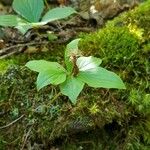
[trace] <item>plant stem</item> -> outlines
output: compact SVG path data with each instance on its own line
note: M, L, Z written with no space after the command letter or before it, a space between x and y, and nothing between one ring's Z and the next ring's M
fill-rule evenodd
M26 115L21 115L20 117L8 124L4 126L1 126L0 129L3 129L9 127L24 117Z
M46 105L49 106L61 95L61 92L58 93L54 96L52 100L49 101L51 102Z
M50 8L48 3L47 0L44 0L47 10L51 9Z

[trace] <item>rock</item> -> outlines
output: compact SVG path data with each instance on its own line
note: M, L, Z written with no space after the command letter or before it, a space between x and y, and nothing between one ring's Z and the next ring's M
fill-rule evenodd
M138 5L139 2L142 2L142 0L85 0L87 1L81 0L70 0L71 6L75 8L76 10L80 12L81 16L85 19L92 19L96 20L97 24L99 25L103 25L104 21L104 20L109 19L114 17L118 14L123 11L134 7Z
M133 1L127 0L96 0L92 3L91 4L89 12L89 15L91 19L95 19L96 20L98 25L103 25L104 20L109 19L114 17L121 12L127 9L132 8L137 5L138 5L138 1L134 0Z

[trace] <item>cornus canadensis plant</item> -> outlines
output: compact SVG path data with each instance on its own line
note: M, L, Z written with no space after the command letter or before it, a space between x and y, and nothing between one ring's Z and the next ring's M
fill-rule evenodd
M92 56L87 57L81 56L79 56L78 43L80 39L76 39L69 43L65 51L65 61L66 69L62 66L56 62L50 62L43 60L37 60L29 61L26 65L28 68L39 73L37 79L37 89L39 90L44 87L50 84L57 85L59 85L61 93L67 96L68 96L72 103L76 103L78 95L79 95L83 88L85 84L86 84L91 87L98 88L102 87L103 88L110 88L125 89L125 85L124 84L118 75L99 66L102 62L101 58L97 58Z
M38 27L46 24L49 22L65 18L76 12L73 8L69 7L62 7L56 8L49 10L42 18L41 15L44 9L44 4L43 0L14 0L12 6L15 12L19 15L20 15L19 17L16 15L0 15L0 26L8 27L15 27L21 32L24 34L29 30L27 29Z

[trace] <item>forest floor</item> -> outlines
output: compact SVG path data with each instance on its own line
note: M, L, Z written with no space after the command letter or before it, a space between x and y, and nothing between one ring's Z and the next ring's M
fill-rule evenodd
M103 21L99 18L93 18L85 17L81 11L77 15L73 15L66 19L52 22L38 28L29 29L24 35L14 28L10 27L0 27L0 150L15 150L19 149L24 150L42 150L46 149L55 150L150 150L150 117L149 119L150 112L150 75L150 57L150 34L149 30L150 24L150 1L144 4L136 3L122 7L114 5L115 9L109 7L103 12L107 14ZM102 66L117 73L123 80L128 88L124 91L120 90L98 89L90 88L86 86L84 90L81 94L76 105L72 105L65 96L58 97L51 108L46 107L52 97L57 95L58 89L53 86L49 86L38 92L35 84L36 78L36 74L30 71L24 66L29 60L38 59L42 59L54 61L63 62L64 49L69 42L77 38L83 38L80 45L80 48L86 56L90 55L102 58L103 61ZM10 5L5 5L0 2L0 15L14 13ZM45 11L50 7L62 7L63 3L54 3L48 2L45 7Z

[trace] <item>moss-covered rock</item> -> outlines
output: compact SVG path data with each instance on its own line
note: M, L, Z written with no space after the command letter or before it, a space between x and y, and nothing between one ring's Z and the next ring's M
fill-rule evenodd
M150 66L150 49L148 48L150 43L150 34L149 30L150 22L150 0L135 9L123 14L112 21L108 22L104 28L90 35L82 35L84 38L80 46L82 50L87 50L83 53L90 55L93 54L102 58L104 66L119 73L123 80L126 82L127 90L123 92L120 98L124 98L122 100L127 103L127 111L132 117L124 125L126 124L127 128L121 127L126 132L126 136L124 143L123 147L117 147L113 149L149 149L150 131L149 125L150 101ZM118 129L116 133L118 136Z
M63 50L61 46L57 51L53 50L45 54L33 55L20 55L12 59L2 60L0 69L4 73L0 75L0 149L19 149L23 147L27 149L49 149L53 146L66 150L87 149L113 149L117 150L132 149L149 149L150 143L150 100L150 88L149 84L150 76L150 53L149 48L150 43L148 25L149 27L150 0L135 9L120 16L114 20L107 23L106 27L94 33L88 34L82 34L83 39L80 44L80 48L85 55L92 55L97 56L103 59L102 66L119 74L125 83L127 88L126 90L118 90L94 89L86 87L79 97L78 102L74 107L68 100L67 97L63 96L58 97L55 102L51 104L51 101L58 92L58 88L53 86L49 86L37 92L35 83L36 79L36 73L30 71L23 66L29 59L43 59L62 62L63 60ZM10 63L15 65L10 67ZM18 121L16 119L22 116ZM15 119L17 121L13 123Z

